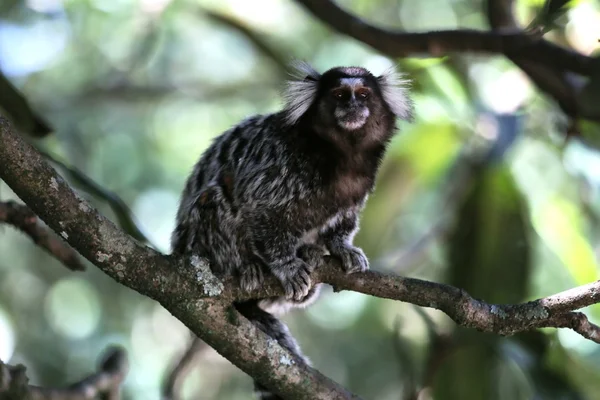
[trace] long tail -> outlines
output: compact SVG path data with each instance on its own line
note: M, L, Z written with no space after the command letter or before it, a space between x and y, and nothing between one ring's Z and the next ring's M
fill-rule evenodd
M245 317L253 323L258 328L273 338L283 347L293 354L297 362L310 365L310 361L303 355L297 342L292 336L284 323L271 314L260 308L257 300L252 300L235 304L236 309ZM273 393L256 381L254 381L255 391L260 400L283 400L282 398Z

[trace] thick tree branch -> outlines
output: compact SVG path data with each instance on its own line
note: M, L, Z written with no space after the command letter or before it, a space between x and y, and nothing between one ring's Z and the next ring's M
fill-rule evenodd
M519 30L515 30L503 32L494 32L465 29L461 30L444 30L428 32L410 33L379 28L347 12L329 0L296 0L318 19L339 32L354 38L369 45L379 51L393 57L400 57L417 54L429 54L436 56L457 52L498 53L520 56L527 59L550 64L587 76L591 75L599 66L599 62L594 59L561 47Z
M29 207L55 231L67 234L69 244L114 280L157 301L181 321L196 335L239 368L273 391L286 398L323 400L352 399L358 398L310 367L293 362L291 355L276 342L239 314L229 303L237 294L237 282L227 281L227 288L211 272L205 261L193 257L189 260L165 256L137 242L96 211L91 205L77 195L35 149L20 137L5 118L0 118L0 176Z
M284 292L272 276L263 288L253 293L243 293L234 279L228 278L220 281L211 273L207 263L201 259L193 257L188 260L162 255L136 242L95 211L87 202L77 196L35 150L13 131L7 120L0 117L0 177L54 230L67 232L69 243L104 272L118 282L158 301L196 335L234 364L266 386L285 397L301 399L348 399L356 397L312 368L290 362L289 354L274 341L235 311L230 305L233 300L280 295ZM379 297L408 302L421 306L439 309L451 317L458 324L485 332L507 335L540 327L568 327L599 343L600 329L588 321L584 314L570 312L600 302L600 281L528 303L513 305L493 305L473 298L463 290L452 286L371 271L361 274L345 275L336 260L327 258L324 266L315 273L313 281L331 284L337 290L351 290Z
M45 250L68 268L75 271L81 271L85 269L78 256L76 251L58 237L49 229L40 224L36 215L26 206L12 201L0 202L0 223L10 224L24 233L29 236L34 243Z
M120 400L120 388L129 368L127 357L124 350L117 347L106 349L100 363L97 372L82 380L65 388L44 388L27 384L24 366L9 366L0 362L0 399L19 400L23 399L38 400L86 400L98 398L101 394L105 400Z

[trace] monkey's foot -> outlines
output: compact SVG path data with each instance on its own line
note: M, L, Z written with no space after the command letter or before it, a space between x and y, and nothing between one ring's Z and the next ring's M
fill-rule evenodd
M297 251L297 255L311 267L311 272L322 265L324 260L323 257L327 254L327 250L322 246L317 245L313 244L305 244L300 247Z
M306 297L311 289L312 283L310 277L313 268L304 261L298 258L273 270L273 274L279 279L284 289L286 298L295 301L300 301Z
M339 258L341 262L344 271L349 274L359 272L363 272L369 269L369 262L362 249L352 246L347 246L345 247L338 247L331 249L331 254L334 256Z
M240 285L242 289L247 292L250 292L258 288L262 285L264 281L264 277L261 265L258 263L250 263L244 266L246 267L240 272Z

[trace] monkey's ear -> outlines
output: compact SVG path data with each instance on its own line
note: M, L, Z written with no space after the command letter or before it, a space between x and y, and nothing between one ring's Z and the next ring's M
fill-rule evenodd
M412 101L409 96L408 89L411 82L409 79L405 79L403 75L399 73L392 67L381 75L377 77L384 100L390 108L393 113L399 118L411 122L414 118L414 106Z
M286 104L284 109L287 122L291 124L295 124L309 108L316 98L318 85L318 82L321 76L315 69L306 62L299 61L295 61L291 64L292 70L292 79L287 81L283 96Z

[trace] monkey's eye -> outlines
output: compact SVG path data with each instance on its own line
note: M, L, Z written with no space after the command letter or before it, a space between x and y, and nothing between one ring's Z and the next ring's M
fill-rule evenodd
M356 93L358 98L363 99L364 99L368 98L370 94L370 90L366 88L361 88L356 91Z
M331 93L333 97L339 100L342 100L347 98L348 96L346 92L342 89L333 89Z

